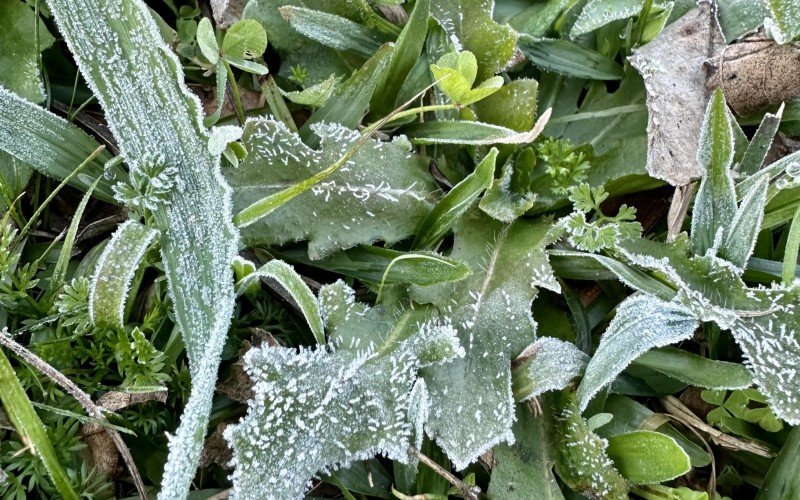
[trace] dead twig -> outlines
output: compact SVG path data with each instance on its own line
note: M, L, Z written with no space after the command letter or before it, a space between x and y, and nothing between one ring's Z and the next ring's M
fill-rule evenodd
M421 462L430 468L457 488L464 497L469 500L478 500L478 495L481 491L479 487L466 484L450 472L446 470L436 462L412 447L408 451Z
M0 331L0 345L5 347L41 372L61 387L77 400L89 415L98 420L107 421L103 410L92 401L90 396L82 390L73 382L53 367L10 337L6 328ZM128 448L117 431L107 427L103 427L113 441L128 469L141 499L147 499L145 486Z

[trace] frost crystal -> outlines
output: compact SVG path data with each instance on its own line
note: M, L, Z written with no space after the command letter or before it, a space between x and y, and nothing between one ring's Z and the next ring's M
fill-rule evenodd
M540 285L558 291L558 284L552 274L544 249L552 240L549 220L530 221L520 220L507 226L476 211L465 215L455 230L456 240L451 257L471 263L474 268L471 276L457 283L418 288L415 292L415 300L434 303L451 318L466 352L465 358L423 371L431 399L431 413L427 428L458 469L462 469L498 442L514 440L510 429L514 419L514 402L511 389L510 361L535 339L535 325L529 309Z
M253 381L254 396L242 421L226 429L225 436L234 451L232 478L235 498L301 498L314 476L379 453L407 464L409 446L418 444L420 419L424 419L426 408L423 385L412 389L418 368L462 354L452 326L429 320L426 310L408 312L398 319L381 307L371 309L354 301L352 289L339 282L321 289L320 300L331 342L314 350L266 347L249 350L244 359L245 368Z
M411 152L411 146L403 136L389 142L369 141L360 148L345 166L310 189L243 230L243 237L247 244L282 244L290 241L309 240L309 256L313 259L322 258L339 249L345 249L361 243L369 243L379 239L391 243L412 235L420 220L428 214L436 200L437 186L428 172L428 159ZM224 173L235 190L235 207L240 210L261 199L308 178L336 162L360 137L359 133L336 124L316 124L311 127L320 138L321 146L317 151L305 145L297 134L290 131L282 123L267 119L256 119L246 123L243 141L249 154L237 169L226 169Z

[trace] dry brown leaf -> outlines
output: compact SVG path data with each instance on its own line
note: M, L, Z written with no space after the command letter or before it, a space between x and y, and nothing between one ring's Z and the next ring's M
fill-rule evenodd
M705 62L725 44L710 3L701 2L698 6L664 29L655 40L637 50L630 59L631 64L643 75L647 92L647 106L649 114L647 131L648 137L647 171L653 176L676 186L684 185L701 176L703 172L696 159L696 154L704 112L709 93L706 86Z

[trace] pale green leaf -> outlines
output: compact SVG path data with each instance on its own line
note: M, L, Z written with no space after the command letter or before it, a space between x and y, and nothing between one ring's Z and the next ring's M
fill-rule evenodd
M335 75L331 75L329 78L317 84L299 91L286 92L284 96L291 101L297 104L313 107L320 107L324 105L331 96L337 84L337 80Z
M0 5L0 87L8 88L27 100L38 103L45 98L44 89L39 69L39 54L34 34L34 26L38 23L39 38L38 43L39 50L44 50L51 46L54 39L43 22L37 19L31 6L23 2L11 0L5 0Z
M408 462L414 418L408 411L420 412L418 407L412 408L411 388L420 367L442 362L463 353L459 347L452 327L425 318L431 314L423 310L406 313L397 321L392 310L370 307L354 302L354 292L342 282L321 289L320 300L326 327L331 337L330 343L314 350L267 347L251 349L244 357L245 369L254 382L254 397L250 400L248 413L240 422L226 429L225 434L234 451L235 470L232 477L235 495L241 498L298 498L303 494L313 476L346 466L352 461L370 458L377 453L401 462Z
M742 200L733 218L730 222L730 226L726 228L721 245L718 251L719 257L727 260L740 269L744 269L754 249L763 218L768 186L765 179L753 187Z
M267 33L258 21L251 19L243 19L232 25L227 31L223 40L221 50L223 56L227 58L244 59L260 57L266 49L267 45Z
M410 236L435 203L437 187L427 170L428 160L411 152L410 144L401 136L388 143L371 140L361 147L344 166L325 179L243 230L243 239L247 245L272 245L301 240L309 240L309 256L313 259L322 258L338 250L379 240L391 243ZM225 170L224 174L237 193L233 204L239 210L308 178L333 164L360 139L359 133L335 124L322 124L313 126L321 141L320 149L313 149L303 144L298 135L288 130L282 123L266 119L256 119L246 123L243 141L249 154L238 168Z
M207 18L202 18L198 24L197 32L196 36L197 44L203 55L212 65L216 65L219 59L220 51L213 28L209 19Z
M279 9L285 20L299 33L323 45L339 51L351 51L368 58L381 46L382 42L373 32L362 25L344 17L317 10L293 6L286 6Z
M539 136L546 124L551 113L547 109L540 117L530 131L519 132L505 127L474 121L433 121L418 123L403 128L404 133L416 144L450 144L473 145L528 144L532 142Z
M615 436L609 439L607 453L622 476L633 483L638 484L650 484L664 482L685 474L691 470L690 458L672 437L657 432L641 430Z
M582 375L589 360L589 356L577 348L574 344L550 337L544 337L537 340L522 353L521 357L526 358L524 362L513 370L513 380L514 396L517 401L525 401L531 398L537 397L548 391L565 389L574 379Z
M743 158L736 169L742 174L747 175L752 175L761 169L779 126L783 115L784 106L783 103L775 114L769 113L765 113L763 118L757 130L749 144Z
M793 0L766 0L770 10L772 17L766 19L765 26L767 30L778 43L783 44L796 40L800 37L800 4Z
M477 116L480 121L509 128L521 132L530 130L534 125L536 117L538 83L532 79L516 79L502 87L491 95L482 99L473 105Z
M638 15L641 11L646 0L589 0L582 9L577 19L570 30L570 37L574 39L585 34L607 25L615 21L625 19ZM653 2L653 7L657 9L664 9L672 6L669 1Z
M577 44L566 40L546 39L536 39L529 37L523 37L520 41L520 49L532 63L548 71L575 77L602 80L620 80L624 74L621 66L611 59L595 51L584 48Z
M644 295L633 295L618 306L614 318L609 325L588 365L584 376L577 391L578 405L581 411L585 409L591 399L604 387L609 384L636 358L650 349L667 345L691 338L699 324L690 310L678 304L664 301Z
M693 386L717 390L726 389L743 389L752 385L752 377L746 367L739 363L728 362L710 359L679 349L670 347L650 350L636 359L633 364L649 368Z

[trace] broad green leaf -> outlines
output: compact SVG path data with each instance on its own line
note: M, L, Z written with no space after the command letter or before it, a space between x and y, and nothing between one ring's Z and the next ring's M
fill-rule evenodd
M282 261L275 260L268 262L239 281L235 286L240 293L256 280L263 278L271 278L278 282L290 295L303 314L315 338L319 344L325 344L325 337L319 309L316 298L297 272L289 265Z
M313 107L320 107L324 105L332 95L337 83L336 75L332 75L329 78L317 84L300 91L285 92L284 96L291 101L297 104Z
M198 24L197 32L196 36L197 44L203 55L212 65L216 65L219 60L219 55L220 49L215 36L214 30L209 19L207 18L202 18Z
M495 179L482 198L479 203L479 208L492 217L506 223L511 222L522 215L533 206L536 197L534 193L520 186L515 186L515 174L521 177L513 163L509 162L504 165L501 178Z
M516 405L517 419L513 427L516 442L512 445L502 444L495 447L492 454L493 464L488 492L489 497L507 500L527 500L534 492L538 500L560 500L564 497L553 475L552 469L554 461L554 437L552 433L553 424L547 414L536 416L524 405Z
M615 467L623 477L635 484L650 484L664 482L685 474L691 470L690 458L672 437L657 432L641 430L615 436L609 439L607 452Z
M794 0L766 0L772 16L765 20L765 28L778 43L783 44L796 40L800 37L800 6Z
M542 337L535 342L522 353L521 357L526 359L512 371L514 396L517 401L525 401L533 397L537 397L547 391L564 389L575 379L582 375L589 360L588 355L578 349L574 344L550 337Z
M403 84L420 56L423 49L428 28L428 22L430 11L430 0L417 0L407 22L397 39L389 66L377 86L370 105L371 113L378 116L388 115L394 108Z
M229 58L244 59L260 57L266 49L267 45L267 33L258 21L251 19L244 19L232 25L227 31L223 40L221 50L224 57Z
M0 87L0 150L46 175L60 180L67 177L88 157L100 146L98 142L76 126L21 97ZM112 181L103 178L104 164L113 156L104 150L86 166L82 172L71 179L70 185L85 192L97 178L102 178L94 193L99 199L116 204L111 187ZM122 178L121 168L113 171Z
M749 387L752 383L752 377L746 367L741 364L710 359L680 349L669 347L650 350L635 360L633 364L649 368L691 385L711 389L741 389Z
M98 260L91 284L89 300L89 313L93 324L100 327L122 328L125 323L125 306L131 291L131 285L147 250L151 247L159 236L159 231L131 220L120 225Z
M601 80L621 80L623 75L623 69L618 63L595 51L582 47L575 43L565 40L533 38L528 36L520 38L519 48L532 63L548 71L574 77Z
M344 17L322 11L293 6L286 6L279 9L284 18L297 32L323 45L339 51L351 51L369 58L381 45L382 41L369 30L362 25Z
M165 165L176 168L183 188L174 190L154 214L161 228L161 253L176 322L182 334L189 361L193 388L184 408L183 417L170 442L170 454L165 467L160 498L183 498L187 493L200 456L220 359L234 305L234 293L230 265L237 250L238 236L231 222L230 190L219 173L219 156L208 151L208 133L203 126L200 102L185 85L179 61L162 39L146 5L139 0L105 0L76 3L68 0L48 0L48 4L69 47L79 64L82 75L93 89L119 145L122 156L135 168L147 155L159 154ZM124 47L108 41L131 40Z
M797 472L800 468L800 427L795 427L789 434L780 452L770 467L758 496L758 500L783 500L800 496L800 476Z
M403 132L416 144L450 144L473 145L528 144L532 142L538 137L545 126L550 115L549 110L544 112L530 131L519 132L505 127L474 121L431 121L414 124L403 128Z
M520 132L531 130L535 123L537 106L536 102L538 83L532 79L517 79L502 86L498 91L474 104L474 109L479 120L488 123L505 127Z
M725 259L738 268L743 269L746 265L754 249L763 218L768 186L765 179L753 187L742 200L733 218L730 222L730 226L726 228L718 253L719 257Z
M412 431L410 412L412 400L411 389L419 367L438 364L462 353L452 327L429 319L430 313L423 309L407 312L397 320L392 308L371 308L355 302L353 290L340 282L321 289L320 300L325 326L331 337L330 344L300 351L281 347L252 348L244 357L245 369L253 380L254 397L250 400L248 414L238 423L226 429L225 436L233 449L235 470L232 477L235 495L241 498L298 498L303 494L313 476L380 453L393 460L408 462Z
M511 360L535 339L535 323L531 315L531 304L537 293L537 285L558 291L558 283L552 275L544 249L555 237L549 220L518 220L510 225L502 224L474 210L462 216L455 228L455 244L449 257L467 262L473 269L472 276L456 283L417 288L412 295L416 301L434 304L451 319L466 352L466 358L422 371L432 400L431 415L426 428L452 461L457 469L462 469L494 445L512 438L511 427L514 417L514 407L511 386Z
M570 31L570 37L573 39L602 27L615 21L625 19L639 14L646 0L589 0L581 11L579 16L573 25ZM671 3L667 1L661 2L654 2L654 7L660 9L667 8Z
M717 5L718 11L717 15L721 29L724 34L727 43L730 43L746 34L756 31L759 27L770 14L768 9L767 2L746 0L728 0Z
M733 128L722 91L716 89L707 107L699 141L698 160L705 173L703 177L695 200L691 230L692 243L695 253L702 255L708 250L717 246L715 243L724 236L721 232L730 226L736 210L736 198L730 169L733 159Z
M490 185L492 181L497 153L497 149L492 149L481 161L476 167L474 171L459 183L441 199L433 209L419 224L412 247L416 249L428 250L436 247L447 234L456 222L473 204L478 198Z
M450 40L458 51L466 50L472 52L477 57L477 77L481 81L505 69L513 56L518 35L512 28L493 22L494 0L431 0L431 14L445 31Z
M54 39L42 21L36 18L32 7L23 2L11 0L5 0L0 5L0 87L4 87L13 91L23 98L33 102L41 102L45 97L39 66L39 51L43 51L52 45ZM39 33L38 50L33 27L38 23Z
M601 338L599 346L589 362L584 376L577 391L578 406L582 412L596 393L607 385L635 359L650 349L667 345L691 338L699 324L690 310L674 302L667 302L645 295L635 295L622 302L617 308L616 315Z
M41 461L47 474L61 497L68 500L77 500L79 497L73 486L69 477L60 463L57 454L44 426L35 411L11 364L5 354L0 349L0 399L6 414L23 441L27 446L24 452L34 454ZM8 331L4 327L0 335L8 335Z
M569 393L560 396L557 417L562 440L557 446L555 469L562 481L573 491L592 498L611 499L627 498L628 484L615 468L607 453L608 441L594 433L588 426L576 404L574 395Z
M244 229L242 234L245 245L272 245L301 240L309 240L308 255L315 260L358 244L381 240L392 243L411 235L421 220L429 213L436 199L437 187L427 170L428 160L411 152L411 146L402 136L388 143L370 140L357 151L346 165L324 180ZM255 119L246 123L243 141L249 154L237 169L225 169L224 174L235 191L234 206L239 210L310 177L334 163L360 139L360 133L335 124L318 124L313 128L320 138L320 149L312 149L304 144L298 135L288 130L282 123L268 119Z

